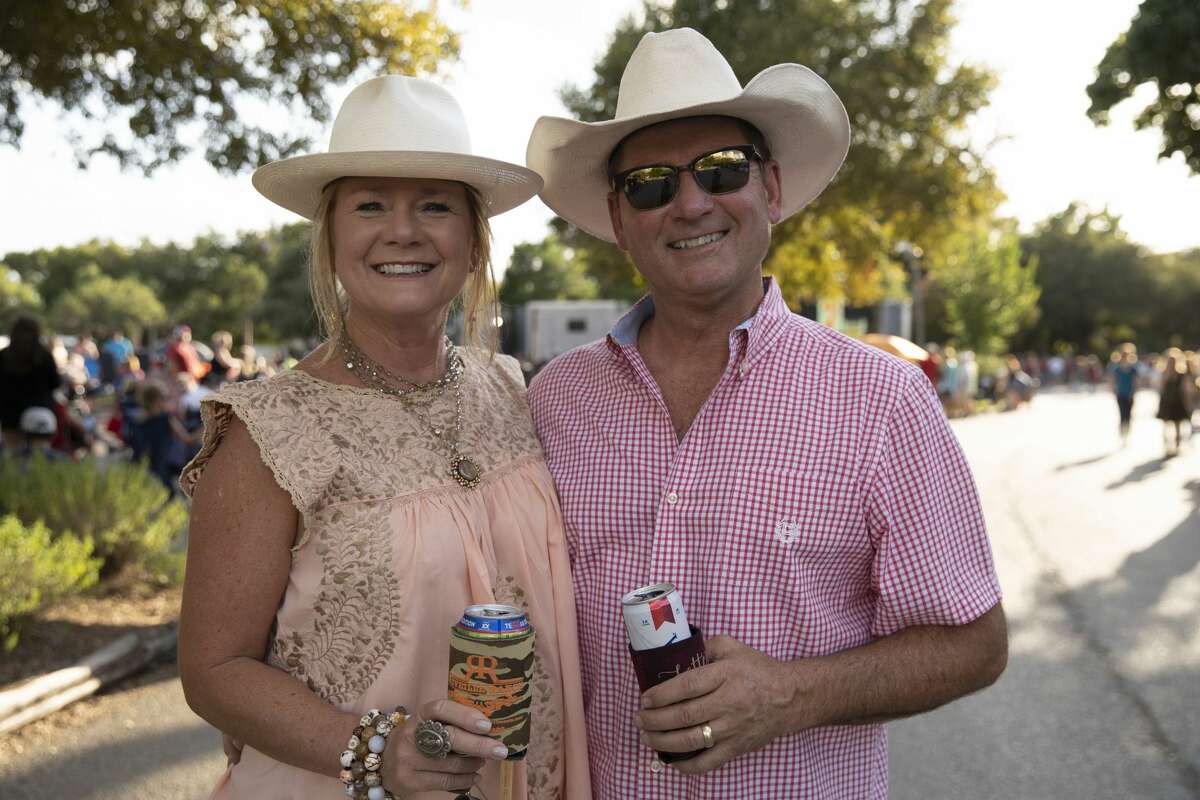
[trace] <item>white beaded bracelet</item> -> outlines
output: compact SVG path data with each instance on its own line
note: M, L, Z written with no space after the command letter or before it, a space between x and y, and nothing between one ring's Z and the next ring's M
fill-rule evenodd
M339 778L345 786L345 796L359 800L395 800L394 796L382 786L381 766L387 738L394 728L409 716L403 706L399 706L385 717L378 709L371 709L363 715L348 741L346 749L340 754L339 761L342 767Z

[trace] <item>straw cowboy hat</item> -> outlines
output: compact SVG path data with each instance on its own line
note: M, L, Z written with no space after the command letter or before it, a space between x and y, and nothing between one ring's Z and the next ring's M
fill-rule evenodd
M323 188L332 181L347 176L427 178L460 181L477 189L485 202L484 214L494 216L517 206L534 196L543 184L540 177L526 167L473 155L465 118L457 101L443 88L426 80L389 74L366 81L353 89L341 106L333 126L328 152L285 159L264 165L255 171L251 180L258 191L273 202L310 220L315 215Z
M546 116L537 121L527 146L526 163L546 179L541 199L561 217L598 238L614 241L606 199L610 187L606 169L610 154L622 139L642 127L672 119L705 115L724 115L748 121L763 134L782 171L782 218L792 215L817 197L834 177L849 149L849 121L843 104L828 84L811 70L795 63L778 64L761 71L743 88L726 60L706 37L689 27L647 34L641 39L622 75L614 120L594 123Z

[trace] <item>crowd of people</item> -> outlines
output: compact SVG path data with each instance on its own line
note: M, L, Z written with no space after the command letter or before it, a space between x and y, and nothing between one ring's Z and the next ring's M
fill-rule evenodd
M917 363L936 389L948 417L966 416L977 410L981 400L1007 411L1015 410L1029 404L1039 388L1057 387L1092 393L1110 385L1118 401L1119 433L1123 443L1127 440L1131 424L1133 399L1139 390L1150 390L1159 396L1157 418L1164 422L1164 442L1167 455L1174 455L1196 427L1191 422L1193 414L1200 412L1200 353L1175 347L1139 356L1136 346L1128 341L1113 351L1107 361L1094 354L1007 354L988 368L981 366L974 353L932 343L925 345L929 357Z
M228 383L267 378L289 363L285 351L275 350L269 357L247 344L234 356L232 335L224 330L213 333L210 347L194 342L189 325L177 325L165 339L147 336L139 347L118 329L101 338L87 333L77 336L45 335L40 322L30 316L16 319L6 337L0 336L0 427L4 431L0 456L26 458L36 453L49 460L81 460L90 456L102 459L126 458L145 462L152 473L175 493L179 472L198 448L201 424L199 410L202 397Z

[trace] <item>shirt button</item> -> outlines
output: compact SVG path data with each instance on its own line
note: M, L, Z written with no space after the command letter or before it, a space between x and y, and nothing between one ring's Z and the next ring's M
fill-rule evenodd
M649 767L651 772L656 774L661 772L664 767L663 763L656 757L651 760Z
M679 498L677 494L673 490L666 495L666 500L669 505L674 505L678 502Z
M749 365L744 361L738 366L739 375L743 377L748 373L749 369Z

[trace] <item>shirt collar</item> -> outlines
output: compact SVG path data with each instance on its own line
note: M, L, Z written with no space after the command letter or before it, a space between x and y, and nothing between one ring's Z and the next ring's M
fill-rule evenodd
M748 350L773 338L770 334L778 328L778 323L791 313L783 301L778 284L772 276L766 276L762 279L764 296L754 314L737 326L734 331L746 331L749 339ZM610 340L620 348L636 347L638 333L643 323L654 315L655 306L652 295L648 294L642 298L614 325L609 334Z

